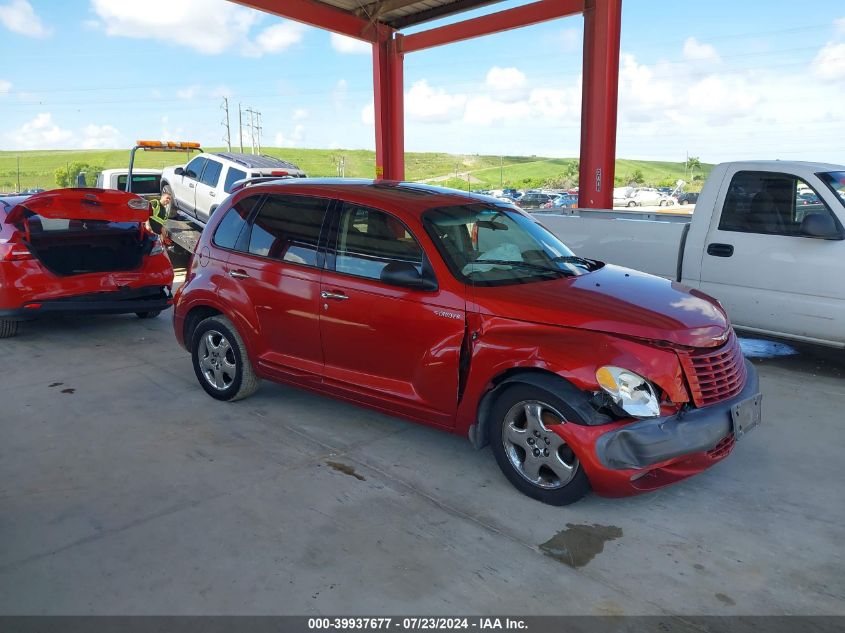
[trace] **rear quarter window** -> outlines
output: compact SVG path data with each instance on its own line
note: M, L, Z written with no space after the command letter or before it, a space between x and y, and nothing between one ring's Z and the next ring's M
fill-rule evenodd
M224 184L224 191L227 193L231 193L233 187L236 182L247 178L247 173L233 167L229 167L227 173Z

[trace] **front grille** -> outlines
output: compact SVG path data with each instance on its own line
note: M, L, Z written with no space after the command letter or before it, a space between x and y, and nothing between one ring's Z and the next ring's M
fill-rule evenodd
M702 349L680 355L685 374L690 387L694 403L698 407L708 406L731 398L739 394L745 385L747 374L741 348L735 335L732 330L724 346L714 350Z

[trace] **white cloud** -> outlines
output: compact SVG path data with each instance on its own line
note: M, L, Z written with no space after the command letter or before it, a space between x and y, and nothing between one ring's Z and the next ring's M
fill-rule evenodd
M11 91L12 83L8 81L4 80L0 80L0 94L7 94Z
M303 39L306 29L304 25L297 22L285 21L268 27L260 32L255 41L255 47L248 49L247 53L251 56L258 56L268 53L279 53L298 43Z
M496 99L487 95L475 96L467 102L463 120L468 124L479 125L490 125L496 121L511 122L527 118L530 114L530 106L526 100L508 102Z
M374 107L374 103L372 101L362 107L361 114L361 122L369 126L373 126L375 117Z
M813 73L819 78L826 81L836 81L845 79L845 43L838 43L829 42L821 49L814 59L811 66Z
M308 118L309 114L309 110L302 108L295 110L292 115L292 120L296 121L300 121Z
M101 125L90 124L82 130L83 135L81 145L83 149L108 149L120 147L122 144L122 136L116 128L110 125Z
M685 40L683 47L683 56L685 60L694 61L719 62L722 60L713 46L699 42L695 37L690 37Z
M178 99L185 100L193 100L198 94L200 90L200 86L195 84L195 85L188 86L182 89L177 90L176 95Z
M280 147L297 147L301 145L304 139L305 133L305 126L301 124L297 124L294 128L291 134L287 135L281 132L277 133L275 137L275 146Z
M15 148L26 149L40 149L67 148L74 137L73 132L61 128L53 121L51 113L40 113L33 119L23 124L20 128L8 135Z
M26 0L11 0L8 4L0 5L0 22L9 30L25 36L37 38L44 38L49 36L52 31L44 25L40 18L35 12L31 4Z
M458 94L450 94L441 88L432 88L426 80L418 80L412 84L411 88L405 95L405 112L407 117L412 120L423 121L444 121L458 119L462 114L467 101L466 95Z
M515 67L502 68L494 65L488 72L486 76L486 85L490 88L496 90L504 90L519 91L526 85L526 75Z
M582 33L580 29L574 28L568 28L562 30L559 35L559 40L562 46L562 49L567 52L572 52L581 48L582 40Z
M839 35L845 35L845 17L834 20L834 24L835 32Z
M330 38L331 45L334 50L342 54L371 54L372 50L372 45L361 40L336 33L331 33Z

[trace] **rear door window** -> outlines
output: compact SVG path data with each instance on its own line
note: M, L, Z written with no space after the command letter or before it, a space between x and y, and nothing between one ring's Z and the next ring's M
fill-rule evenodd
M286 195L268 195L252 225L248 249L251 254L297 264L312 266L318 266L319 238L329 202L329 199Z
M234 250L246 250L245 230L249 217L261 196L257 195L243 198L238 203L228 210L216 229L213 239L214 245L224 248Z
M200 182L214 188L217 186L222 169L222 164L214 160L206 160L206 165L200 177Z
M245 179L247 176L246 172L240 170L229 166L224 185L224 191L227 193L231 193L234 185L237 181Z
M133 174L132 181L132 193L143 194L156 194L160 192L160 176L155 174ZM117 188L125 192L128 175L118 175Z

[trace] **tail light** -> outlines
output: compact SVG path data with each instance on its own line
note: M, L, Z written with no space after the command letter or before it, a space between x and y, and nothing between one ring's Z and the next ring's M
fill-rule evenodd
M17 261L33 259L34 257L27 246L23 243L15 241L10 241L5 243L0 243L0 261Z

